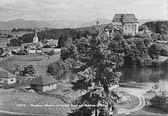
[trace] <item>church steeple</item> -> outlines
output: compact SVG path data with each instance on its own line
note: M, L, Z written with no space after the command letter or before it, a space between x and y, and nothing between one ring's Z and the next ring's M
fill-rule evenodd
M38 41L37 30L35 28L34 34L33 43L37 43Z

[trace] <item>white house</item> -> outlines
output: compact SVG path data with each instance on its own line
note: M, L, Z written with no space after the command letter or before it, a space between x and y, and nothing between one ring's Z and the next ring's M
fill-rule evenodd
M61 48L54 48L54 52L57 53L61 53Z
M7 84L8 85L17 83L16 82L16 76L8 72L4 71L0 71L0 84Z
M31 81L30 84L31 88L35 90L35 91L39 91L44 92L52 90L57 88L57 83L56 79L52 78L54 77L42 76L40 76L36 78Z
M36 54L36 49L28 49L28 53L31 54Z

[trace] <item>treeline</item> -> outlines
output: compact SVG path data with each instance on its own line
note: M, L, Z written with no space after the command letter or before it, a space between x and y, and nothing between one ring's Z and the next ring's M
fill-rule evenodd
M86 31L84 32L73 29L65 28L67 29L55 29L45 30L37 33L39 40L39 41L43 42L47 39L53 39L62 41L58 43L60 43L59 46L62 47L64 46L64 42L68 39L66 38L72 38L73 40L78 39L83 36L85 36L90 32ZM29 34L24 34L24 35L15 39L13 39L10 41L10 45L13 46L19 46L23 43L29 43L33 41L34 33L27 33Z
M61 51L61 57L60 61L53 63L50 64L48 68L48 73L55 76L60 78L62 74L64 74L65 73L61 72L62 68L60 67L67 67L62 69L64 69L64 71L72 71L77 70L73 68L79 64L73 59L79 59L84 63L88 61L91 58L90 55L93 52L95 52L93 46L97 43L104 41L104 45L98 46L100 50L100 51L107 47L108 47L108 51L102 51L103 53L108 55L107 56L111 59L107 62L115 62L116 64L117 69L124 67L162 67L166 68L168 65L168 60L163 61L165 62L160 61L160 56L168 56L168 46L154 42L154 39L159 39L159 38L151 36L144 36L143 38L137 37L131 37L126 39L122 34L118 34L109 37L104 34L100 34L98 37L93 34L92 36L86 37L81 37L81 38L74 41L72 39L68 39L65 44ZM70 67L72 68L67 68Z
M168 21L150 21L152 22L148 22L143 25L146 25L149 29L150 30L153 32L163 34L168 34Z
M25 31L28 32L33 32L35 30L32 28L14 28L10 31L15 32Z

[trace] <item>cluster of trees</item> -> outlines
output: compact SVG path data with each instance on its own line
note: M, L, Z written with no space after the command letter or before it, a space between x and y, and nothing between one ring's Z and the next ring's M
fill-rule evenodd
M166 21L151 21L153 22L148 22L143 25L145 25L153 32L163 34L168 34L167 31L168 33L168 22Z
M160 96L155 96L151 99L149 101L151 105L151 107L153 107L165 110L166 111L168 111L168 104L167 97L164 95Z
M67 38L72 38L73 40L78 39L83 36L85 36L90 33L87 31L82 32L82 31L77 30L73 29L68 29L68 28L66 29L53 29L42 31L37 33L39 40L39 41L44 42L45 42L46 39L57 39L59 40L58 45L60 47L64 47L65 45L66 40L67 42ZM34 33L28 33L26 34L25 34L22 36L15 39L11 39L10 41L10 45L13 46L19 46L23 43L28 43L33 41Z
M113 45L113 42L108 40L112 40L112 37L108 37L102 34L103 35L101 35L97 33L90 37L83 37L76 41L71 41L72 39L67 42L66 41L65 47L62 48L61 55L61 59L58 61L50 64L48 67L47 73L48 73L57 77L61 77L62 74L68 70L72 71L73 72L78 75L81 79L76 82L73 82L73 89L76 90L83 90L87 93L83 95L79 98L80 99L73 101L74 104L82 105L84 106L76 110L71 114L68 115L74 115L72 116L77 115L79 116L84 115L84 111L87 116L91 116L94 110L96 116L106 116L103 114L109 115L109 111L114 112L115 108L114 107L114 102L117 98L114 93L109 90L109 88L113 82L119 78L116 71L116 68L120 62L120 57L117 53L118 51L121 55L124 51L122 47L122 46L126 46L122 37L120 42L116 40L121 38L116 38L115 42L119 45L119 49L115 49L116 45ZM83 73L85 71L90 73L85 73L83 76ZM88 107L84 105L92 105Z
M24 31L29 32L33 32L35 30L32 28L14 28L10 31L15 32Z
M124 66L129 67L138 67L151 66L158 67L162 65L167 66L168 59L163 63L159 62L158 57L159 55L163 55L167 56L167 48L162 46L157 43L152 44L154 40L161 39L155 35L139 37L129 37L125 38L122 34L119 33L115 35L106 36L108 35L102 33L96 32L97 33L87 34L90 36L83 36L77 39L71 38L67 36L61 36L60 39L65 41L59 41L60 47L62 47L61 54L61 59L58 61L50 64L48 67L47 73L54 76L61 78L61 77L65 72L70 71L78 75L78 77L82 77L77 82L73 82L73 90L84 90L86 93L72 103L84 106L76 110L70 115L77 115L79 116L84 115L84 111L88 116L92 114L94 110L96 116L108 116L111 109L114 113L114 101L119 97L113 92L109 91L110 84L114 84L115 80L117 80L119 76L117 74L117 69ZM87 108L85 105L93 105ZM107 105L109 107L103 107Z
M12 73L22 76L31 75L32 77L35 73L36 75L36 71L34 66L30 64L30 65L23 66L19 65L16 65L15 69L11 71L13 72Z

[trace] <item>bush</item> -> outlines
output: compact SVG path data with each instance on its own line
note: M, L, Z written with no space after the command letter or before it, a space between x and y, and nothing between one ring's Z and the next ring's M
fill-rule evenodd
M152 61L152 67L160 67L161 66L161 62L158 60L156 59Z
M150 100L151 106L157 108L161 108L162 109L166 104L167 98L164 96L156 96L154 97Z
M36 73L35 69L33 65L27 65L28 66L25 66L23 71L23 75L24 77L27 73L28 74L32 76Z
M150 57L153 59L158 59L160 54L161 54L162 46L160 44L156 43L154 43L154 44L150 46L148 50L149 52Z
M162 67L167 68L168 68L168 59L165 60L165 61L161 63Z
M168 56L168 49L167 48L163 48L161 51L161 55L164 56Z
M21 50L16 54L19 55L27 55L28 54L27 51L23 50Z

